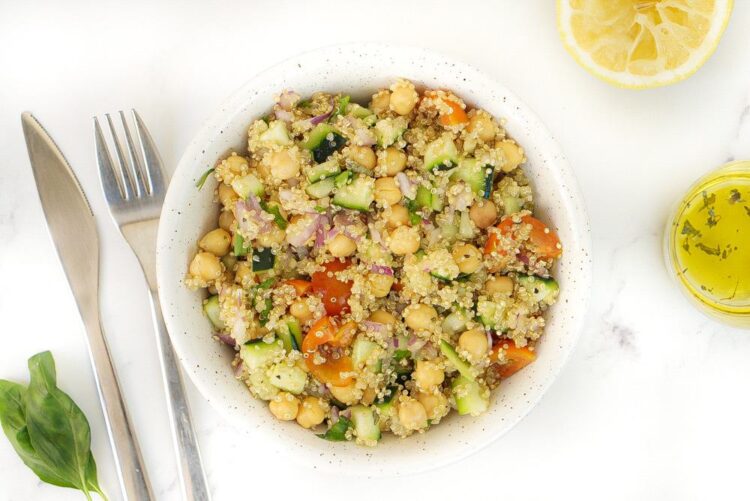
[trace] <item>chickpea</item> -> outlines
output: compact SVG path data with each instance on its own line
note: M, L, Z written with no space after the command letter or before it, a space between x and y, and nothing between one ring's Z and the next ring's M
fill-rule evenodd
M290 306L289 310L291 315L299 320L304 323L313 318L313 314L309 307L306 299L301 298L294 301Z
M471 219L477 227L477 228L482 229L488 228L494 224L498 217L498 213L496 205L492 201L486 200L481 201L473 204L469 213Z
M380 309L375 311L369 316L368 320L379 323L387 325L394 325L397 321L395 317L390 313L385 310Z
M389 109L390 96L390 92L387 90L381 90L372 96L369 108L377 115L381 115Z
M275 226L269 231L265 232L261 232L256 238L257 243L262 247L271 247L283 243L286 237L285 231Z
M288 150L272 152L268 157L267 162L272 176L275 180L280 181L290 179L296 177L300 171L300 164L298 158Z
M352 255L356 250L356 243L349 237L341 233L339 233L328 242L327 246L330 253L335 257L346 257Z
M499 143L499 147L504 153L506 161L502 168L503 172L509 172L513 170L525 160L523 149L514 142L510 140L504 140Z
M269 402L269 408L272 414L278 419L284 421L290 421L295 419L299 410L299 400L292 394L285 392L280 392Z
M219 200L224 207L229 209L233 207L235 202L238 200L239 196L230 186L224 183L220 183L218 187L218 196Z
M220 257L226 255L229 251L231 241L231 237L229 233L221 228L217 228L209 232L202 237L198 244L200 248L213 254Z
M393 176L405 169L407 158L406 154L398 148L392 146L379 153L378 165L382 167L383 173L389 176Z
M375 191L374 196L376 201L388 206L392 206L398 204L402 197L402 194L397 183L393 177L383 177L376 180L374 184Z
M247 171L249 163L245 157L240 156L233 152L229 157L226 158L223 162L230 172L234 174L238 175L242 174Z
M408 225L409 221L409 213L407 208L402 205L392 205L383 212L386 224L391 230L399 226Z
M470 274L476 272L482 265L482 254L476 247L471 244L465 243L459 243L454 246L452 253L453 258L457 265L461 273Z
M219 227L227 231L231 231L231 228L235 221L235 216L231 210L223 210L220 214L218 220Z
M335 386L331 385L329 389L333 397L339 401L347 405L352 405L358 402L362 396L362 391L356 387L355 383L351 383L346 386Z
M400 226L391 231L389 242L389 248L393 254L400 255L405 255L412 254L419 249L421 240L418 232L415 228L411 228L406 226Z
M389 108L400 115L408 115L414 108L418 101L419 97L412 83L404 80L400 80L391 86L392 93L391 93L389 105Z
M514 288L514 284L512 279L507 276L496 276L488 279L485 283L485 290L488 294L492 295L500 293L512 293Z
M479 139L484 142L488 142L495 138L496 132L496 128L490 115L486 112L482 110L476 110L472 115L470 112L469 122L466 129L470 132L476 132Z
M431 306L424 304L409 305L403 313L406 325L413 330L418 331L430 330L437 323L438 315L436 310Z
M466 331L459 336L458 345L461 350L467 352L472 360L477 361L482 359L487 353L489 349L489 346L486 333L483 328L477 328Z
M412 398L407 397L400 402L398 408L398 417L402 426L408 430L418 430L427 426L427 414L423 405L418 401Z
M236 264L235 273L235 281L239 284L243 286L247 286L253 282L254 273L253 273L250 265L245 261L241 261Z
M425 409L428 420L436 420L447 414L448 406L447 398L443 394L438 392L434 393L424 393L420 392L417 396L417 399Z
M417 360L413 376L418 387L423 390L429 390L443 383L444 379L444 373L442 368L436 363L432 361L422 360Z
M370 170L374 169L377 163L377 159L374 151L369 146L360 146L352 145L347 148L346 154L348 158L358 165L367 169Z
M206 282L218 279L223 273L221 262L217 256L209 252L199 252L193 259L189 267L189 273L193 276L201 279Z
M381 298L388 295L394 282L394 277L392 276L376 273L369 273L367 276L367 282L373 295L377 298Z
M299 425L305 428L311 428L323 422L324 421L327 409L325 403L319 398L308 396L303 401L297 414L296 419Z

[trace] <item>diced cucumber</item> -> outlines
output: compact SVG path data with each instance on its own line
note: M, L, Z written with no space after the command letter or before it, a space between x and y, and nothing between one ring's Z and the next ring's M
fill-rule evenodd
M466 240L472 239L474 236L475 230L468 211L462 211L460 217L458 234L461 239Z
M347 109L347 114L351 115L352 117L357 118L363 119L374 114L369 108L366 108L356 103L350 103Z
M486 176L485 171L474 158L465 158L460 161L459 166L453 170L450 176L450 180L460 180L468 184L475 193L480 195L484 193Z
M458 151L456 146L452 139L447 135L439 138L427 145L424 156L424 168L427 170L434 170L432 169L445 170L450 169L458 164Z
M498 303L491 301L482 299L477 302L477 314L482 324L494 330L502 330L505 311L505 307Z
M344 416L340 416L338 421L334 424L323 434L316 435L320 438L331 441L344 441L348 439L346 433L352 425L351 421Z
M260 204L261 208L266 212L274 216L274 222L279 228L283 230L287 228L288 223L281 214L281 210L279 205L275 202L271 203L266 203L265 201L261 201Z
M406 381L413 371L414 367L414 363L411 357L411 352L407 349L397 349L393 355L393 370L399 377L399 381ZM406 340L402 338L401 343L406 346Z
M452 346L446 340L441 340L440 345L440 349L442 353L448 360L459 372L462 376L471 381L475 379L474 375L471 368L471 364L461 358Z
M452 393L456 403L456 407L459 415L467 415L477 416L485 412L489 406L489 390L476 381L467 378L462 375L453 380L451 385Z
M264 142L269 142L275 144L284 146L293 144L289 136L285 123L279 119L270 123L268 129L260 135L260 140Z
M431 209L432 205L432 194L431 190L423 185L419 185L417 189L416 195L414 199L414 205L419 208L426 208Z
M284 350L281 343L274 339L272 343L267 343L262 340L251 341L242 345L240 352L240 356L249 371L253 371L271 364L284 355Z
M344 171L334 177L334 185L337 189L347 185L350 181L352 177L352 172L348 171Z
M244 237L238 232L235 232L234 236L233 245L233 249L235 256L239 257L247 255L247 254L251 247L245 245Z
M372 409L361 405L357 405L350 408L351 414L351 419L353 424L357 442L366 445L373 445L381 438L381 432Z
M450 335L465 331L468 318L461 308L452 312L443 319L442 328L444 332Z
M458 277L460 271L451 254L447 249L443 248L429 252L423 260L423 266L429 269L432 276L444 281L451 281Z
M342 148L346 143L346 139L330 125L325 123L320 123L310 132L307 140L303 146L312 152L315 163L322 163L326 161L330 155Z
M379 372L381 368L381 363L380 356L382 353L382 349L378 344L367 339L364 336L360 335L354 341L352 345L352 362L357 367L365 367L374 372Z
M449 242L454 241L458 235L458 227L455 223L445 224L439 225L440 233L441 231L442 238Z
M208 298L204 303L203 308L206 315L212 324L216 329L223 330L227 327L226 326L220 315L219 295L213 295Z
M277 335L282 342L285 349L287 352L294 350L301 351L302 336L300 324L294 317L289 317L281 322L277 331Z
M486 199L489 199L493 190L494 184L494 168L491 164L484 167L485 173L484 188L482 196Z
M290 366L285 361L271 366L267 373L270 383L274 386L282 390L295 394L299 394L304 390L307 380L307 375L305 371L296 365Z
M271 384L267 374L263 369L258 371L254 371L249 374L248 381L248 385L257 397L263 400L271 400L278 394L279 390L277 387Z
M367 211L374 200L374 180L366 176L357 176L351 183L336 190L332 203L337 206L362 211Z
M305 190L308 195L314 199L318 199L326 197L330 195L333 191L335 187L334 178L326 178L315 183L308 185Z
M243 199L247 199L250 194L261 197L264 192L264 187L261 181L253 174L248 174L244 176L237 177L232 181L231 185L234 191Z
M559 291L559 284L552 278L546 278L535 276L523 275L519 275L517 279L520 284L531 294L535 301L550 304L555 300Z
M334 160L327 160L329 161L314 165L308 169L306 175L308 180L312 183L334 176L341 172L338 162Z
M275 256L273 253L271 248L261 248L253 250L253 254L251 259L252 263L252 271L256 272L269 270L273 268L275 263Z
M378 120L375 124L374 129L378 146L385 148L397 142L407 128L408 122L405 117L401 117L393 118L389 117Z
M504 215L509 215L520 211L522 207L522 200L516 197L506 196L502 196Z

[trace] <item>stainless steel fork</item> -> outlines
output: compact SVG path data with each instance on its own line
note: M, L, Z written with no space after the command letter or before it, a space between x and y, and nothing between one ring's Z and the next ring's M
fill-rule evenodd
M191 419L180 370L162 316L157 289L155 264L156 239L158 223L166 189L161 160L153 140L137 112L132 110L133 120L139 147L135 143L124 113L119 112L127 150L127 158L110 114L105 114L115 153L115 160L111 157L99 120L94 118L96 153L102 187L112 216L120 231L138 258L149 286L152 311L167 398L173 438L177 445L177 461L184 497L189 500L209 500L210 496Z

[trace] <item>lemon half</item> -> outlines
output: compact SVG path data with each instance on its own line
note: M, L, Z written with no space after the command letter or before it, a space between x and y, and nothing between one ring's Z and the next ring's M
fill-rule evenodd
M699 69L716 49L730 17L734 0L557 0L557 12L558 26L565 46L578 63L599 78L616 85L631 88L648 88L666 85L685 79Z

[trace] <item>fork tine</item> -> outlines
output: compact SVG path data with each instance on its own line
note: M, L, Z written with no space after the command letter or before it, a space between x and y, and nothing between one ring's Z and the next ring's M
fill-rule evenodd
M109 126L110 132L115 148L115 154L117 158L120 177L124 191L124 196L125 200L129 200L135 195L133 192L135 188L127 162L125 158L110 114L108 112L105 116Z
M95 149L99 168L100 180L107 202L111 204L121 202L124 198L124 194L121 184L121 179L117 174L112 158L107 147L101 127L98 119L94 116L95 142Z
M141 147L150 186L150 192L152 196L163 197L165 190L165 184L164 175L162 169L162 162L155 144L143 121L135 109L131 109L134 120L136 131Z
M129 163L131 167L130 173L132 173L137 197L146 196L150 188L145 178L139 157L135 146L123 111L119 111L119 113L125 134L128 151Z

